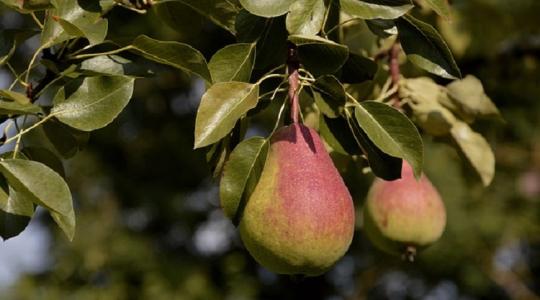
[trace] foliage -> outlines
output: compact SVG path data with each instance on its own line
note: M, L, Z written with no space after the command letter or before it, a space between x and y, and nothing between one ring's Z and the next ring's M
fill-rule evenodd
M48 209L59 226L72 238L75 227L71 197L57 167L58 157L71 157L87 143L86 133L110 124L124 110L137 86L166 70L156 62L200 77L208 87L201 100L195 123L194 145L207 151L214 174L222 176L221 192L240 201L248 195L257 179L258 159L267 137L245 139L247 127L263 118L273 128L287 121L285 89L287 85L285 49L297 49L299 61L301 110L304 123L317 128L338 159L357 170L367 167L377 176L389 179L396 178L401 159L407 160L419 175L425 160L433 162L433 154L426 153L424 143L433 148L430 136L455 148L478 174L486 187L493 180L495 159L487 139L476 131L487 124L482 118L500 118L499 111L485 93L481 82L472 76L462 76L445 40L428 21L434 19L433 14L428 18L409 1L189 1L153 2L92 1L86 7L75 1L42 1L35 6L7 0L1 2L31 18L45 21L29 29L10 29L1 31L0 64L17 78L12 86L1 91L0 111L5 123L4 145L7 151L0 170L4 177L3 217L16 223L22 215L27 223L37 204ZM150 11L163 19L186 7L215 25L223 44L206 47L199 44L157 39L159 34L152 35L139 25L136 36L121 34L111 25L124 8L138 12ZM402 64L402 78L393 79L389 67L397 38L408 60L424 71L444 77L434 80ZM39 34L40 43L24 65L12 58L18 57L17 47L34 34ZM430 8L445 18L453 18L445 1L422 1L422 7ZM354 40L359 24L367 24L368 34L373 42L366 46ZM46 149L52 156L31 156L31 145ZM7 238L15 235L23 229L2 227L2 237ZM190 32L191 28L176 27L177 32ZM403 64L405 58L401 55L396 58Z

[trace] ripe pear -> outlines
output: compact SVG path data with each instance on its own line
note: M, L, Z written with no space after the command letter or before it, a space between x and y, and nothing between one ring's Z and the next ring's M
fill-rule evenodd
M423 173L419 180L414 177L412 167L403 160L401 179L391 181L387 181L377 178L373 183L368 193L364 209L364 225L367 236L375 246L388 253L398 255L412 261L416 252L430 245L439 239L444 230L446 222L446 213L443 201L436 189Z
M247 202L239 223L240 235L247 249L257 262L275 273L314 276L322 274L330 268L348 249L354 233L354 206L349 192L317 133L304 125L296 123L278 130L272 137L266 162L257 185Z

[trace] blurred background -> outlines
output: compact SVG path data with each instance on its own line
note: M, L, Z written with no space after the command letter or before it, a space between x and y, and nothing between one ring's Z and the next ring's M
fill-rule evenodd
M442 239L424 252L411 264L386 255L373 248L359 226L347 255L328 273L320 277L299 279L276 275L258 266L245 250L232 223L224 217L219 207L218 182L212 178L203 150L192 151L195 114L205 86L203 82L172 69L160 67L153 78L138 80L132 102L114 123L92 134L87 148L65 163L67 179L73 194L77 213L77 232L73 242L69 243L44 211L40 211L21 235L0 243L0 299L7 299L388 299L539 299L540 289L540 70L540 0L454 0L452 21L440 20L430 13L419 11L419 16L437 26L449 43L464 74L472 74L481 79L487 93L501 110L505 122L486 121L475 124L475 128L486 136L495 152L497 163L496 178L488 188L483 188L479 179L451 147L425 137L426 152L425 171L443 196L447 208L448 224ZM152 10L145 16L122 9L114 9L109 16L110 34L129 38L144 33L156 38L188 42L203 52L207 58L234 39L230 34L188 11L185 17L161 21ZM363 174L355 163L346 162L338 164L353 195L359 216L372 176ZM32 26L30 17L17 14L0 5L0 28ZM252 123L251 133L264 134L269 132L275 107L270 108ZM35 37L23 45L12 61L21 68L38 44ZM0 69L0 86L5 87L12 81L11 74ZM405 64L404 73L424 75ZM189 27L189 33L177 28Z

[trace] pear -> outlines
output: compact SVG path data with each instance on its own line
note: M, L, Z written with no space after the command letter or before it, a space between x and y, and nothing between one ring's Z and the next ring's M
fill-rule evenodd
M349 247L353 237L355 220L353 202L349 192L317 133L313 130L301 124L296 123L279 129L272 137L267 158L258 183L247 202L240 220L239 227L241 237L247 249L257 262L275 273L314 276L324 273L338 260L342 257Z
M400 255L404 258L413 261L416 252L430 245L439 239L444 230L446 222L446 213L443 201L436 189L423 173L418 181L414 176L412 168L407 162L403 161L401 179L391 181L387 181L377 178L373 183L368 193L364 209L364 227L367 235L374 245L386 252L391 254Z

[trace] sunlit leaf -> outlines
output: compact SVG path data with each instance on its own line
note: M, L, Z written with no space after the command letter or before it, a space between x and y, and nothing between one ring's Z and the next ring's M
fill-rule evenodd
M403 15L413 8L413 3L409 0L340 0L342 10L349 15L365 19L394 19Z
M484 186L488 186L492 181L495 171L495 158L492 150L488 142L484 138L483 136L473 131L470 126L463 122L457 122L451 130L451 135L470 164L479 175Z
M399 32L399 37L402 47L410 61L419 67L429 72L442 77L452 79L460 78L461 74L452 54L446 43L436 29L430 25L408 15L396 20L396 24Z
M67 40L73 37L84 36L88 38L87 33L93 41L98 41L103 39L107 31L107 21L101 18L102 9L99 2L95 1L86 1L86 2L67 0L55 0L56 8L48 11L41 37L41 45L45 47L49 47ZM59 20L65 20L64 24L70 28L70 32L66 31Z
M472 75L468 75L463 79L454 81L448 85L447 84L448 95L453 104L459 109L459 113L463 114L472 119L479 117L500 116L499 110L487 95L485 94L483 86L480 80Z
M294 2L290 7L286 20L287 31L291 34L308 35L316 35L322 28L325 12L324 0L300 0Z
M242 142L234 149L225 165L223 175L220 182L220 196L222 207L226 216L234 220L238 221L242 208L242 203L243 199L247 199L255 187L264 166L268 145L266 139L259 137L253 137Z
M115 119L118 114L122 111L129 101L132 95L134 84L134 79L129 77L88 77L83 80L77 80L72 82L58 91L53 100L54 106L51 112L57 119L66 124L75 128L85 131L89 131L104 127Z
M4 159L0 164L0 171L6 178L8 182L18 193L22 193L31 198L33 202L46 208L50 211L51 215L58 225L63 230L70 240L72 240L75 232L75 218L71 194L67 185L61 176L45 165L37 162L19 159Z
M203 95L197 114L195 126L195 148L203 147L217 142L231 131L238 120L257 104L259 93L259 85L239 82L223 82L215 84Z
M412 167L416 177L419 177L422 171L423 157L423 145L422 140L415 126L407 117L397 110L385 104L372 101L362 102L355 107L355 116L358 123L372 142L383 151L389 155L405 159Z
M8 90L6 90L2 89L1 91L0 89L0 98L2 98L16 102L24 106L25 105L29 105L30 103L30 99L24 94Z
M34 104L28 104L24 105L17 102L11 101L4 101L0 100L0 115L17 115L32 114L36 114L43 113L43 112L42 108Z
M450 8L448 2L448 0L425 0L424 2L439 15L448 19L450 18Z
M291 4L295 2L294 0L240 0L241 5L248 11L253 14L264 17L274 17L282 15L286 13L291 5Z
M255 43L242 43L240 44L235 44L229 45L219 50L211 59L208 65L214 83L229 81L249 82L255 61Z
M90 58L81 62L77 70L77 71L89 75L125 76L143 77L153 75L150 71L139 64L120 56L112 55L102 55Z
M369 164L371 171L378 177L389 181L398 179L401 177L402 159L388 154L381 150L368 136L358 123L355 117L347 115L346 120L353 135L355 141L362 151Z
M57 21L60 25L65 31L67 33L71 36L76 37L83 37L87 38L90 44L98 44L104 41L107 33L108 27L108 21L105 19L97 19L96 23L90 24L83 23L81 22L77 23L73 23L67 20L59 17Z
M134 51L140 54L145 58L189 72L193 73L203 78L208 82L212 82L211 76L207 64L206 60L202 54L197 50L189 45L173 41L162 41L156 40L144 35L140 35L134 40L131 47Z
M49 150L43 147L27 147L25 146L22 151L25 156L30 160L39 162L47 166L60 175L60 176L65 177L65 172L63 164L59 157Z
M6 179L2 175L0 178L0 210L7 213L20 216L32 217L34 213L34 206L33 201L24 197L24 194L18 193L12 188L8 186Z

